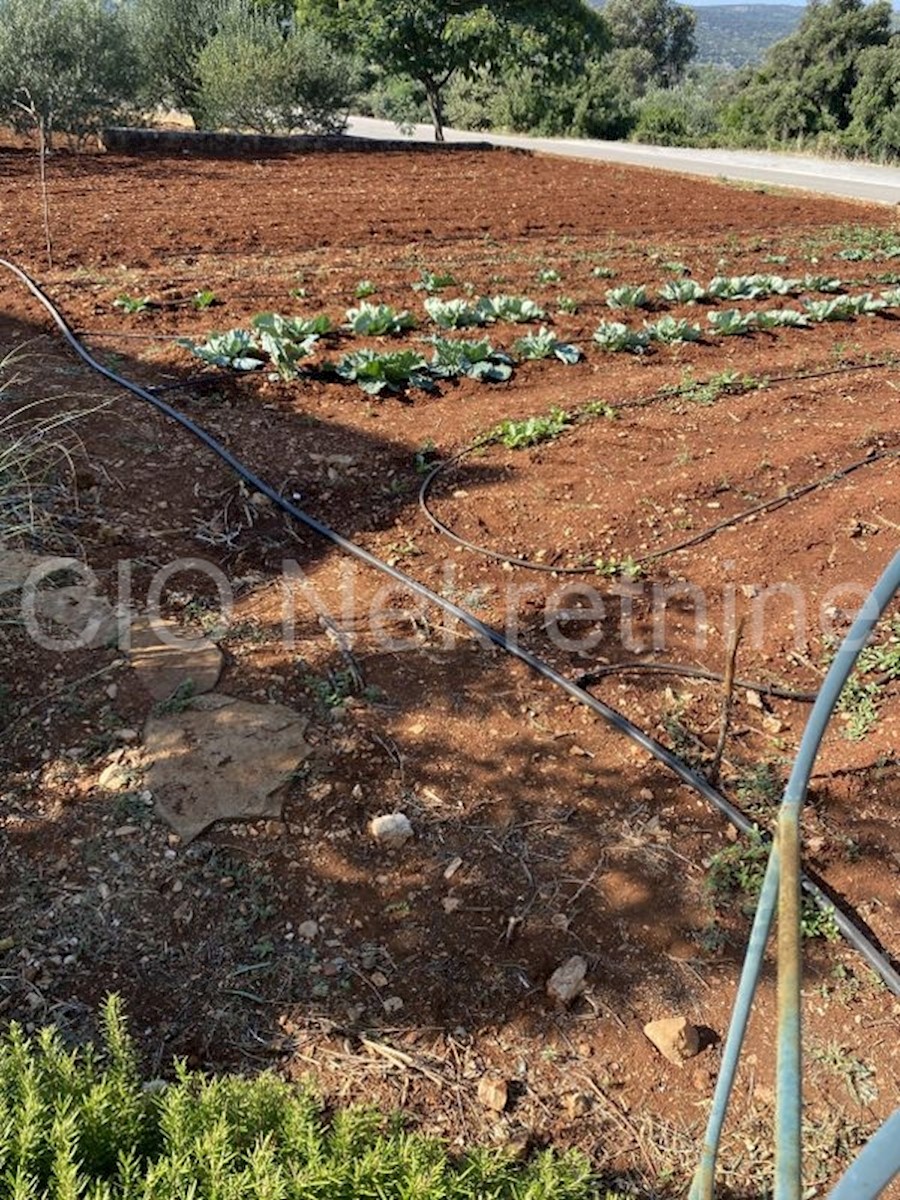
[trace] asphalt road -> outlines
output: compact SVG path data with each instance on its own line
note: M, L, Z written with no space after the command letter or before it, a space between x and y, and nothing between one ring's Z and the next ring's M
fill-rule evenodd
M837 160L833 161L797 155L711 149L667 148L632 143L569 139L549 139L474 133L448 129L446 135L447 142L480 142L584 159L628 164L657 169L783 187L798 188L822 194L890 204L900 204L900 169ZM346 132L359 136L395 140L404 137L391 122L353 116ZM433 127L418 124L408 136L410 140L433 141Z

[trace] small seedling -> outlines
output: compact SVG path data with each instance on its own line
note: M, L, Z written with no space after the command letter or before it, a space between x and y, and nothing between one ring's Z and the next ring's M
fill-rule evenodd
M205 311L214 306L220 303L216 295L212 290L204 289L195 293L191 300L192 307L198 311Z
M556 308L559 313L570 315L576 315L579 309L579 304L576 299L567 295L558 297L556 304Z
M543 268L537 272L537 283L544 285L554 284L561 282L562 277L560 272L554 268Z
M358 300L366 299L377 293L378 287L370 280L366 279L358 282L354 289L354 297Z
M146 297L140 298L123 292L112 301L114 306L129 315L135 315L146 311L152 306L153 302L150 297Z
M517 421L509 419L500 422L488 437L488 441L498 442L510 449L524 449L559 437L572 423L572 415L561 408L555 407L545 416L536 416Z
M422 270L420 281L412 285L414 290L423 291L430 295L456 285L457 281L451 273L432 272L427 270Z

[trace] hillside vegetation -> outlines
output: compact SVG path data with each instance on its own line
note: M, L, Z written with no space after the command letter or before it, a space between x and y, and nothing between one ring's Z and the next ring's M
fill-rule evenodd
M770 46L794 32L803 16L804 9L797 5L730 4L696 8L696 24L697 62L735 68L758 62Z

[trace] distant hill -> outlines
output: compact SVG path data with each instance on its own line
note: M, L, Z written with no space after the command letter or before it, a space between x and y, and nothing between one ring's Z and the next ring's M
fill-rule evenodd
M805 10L803 6L776 4L749 4L713 5L695 8L697 17L696 36L698 50L696 62L736 67L759 61L768 47L792 33L799 23Z
M696 32L698 51L696 62L736 67L760 60L768 47L793 31L799 23L805 10L805 3L783 4L765 0L756 3L736 4L711 3L707 0L699 0L693 6L697 16ZM604 0L589 0L593 7L603 10Z

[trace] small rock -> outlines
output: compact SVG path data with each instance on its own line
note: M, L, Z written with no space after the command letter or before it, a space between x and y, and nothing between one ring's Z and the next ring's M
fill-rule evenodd
M448 864L443 873L443 878L448 881L454 876L463 864L463 860L461 857L457 856Z
M136 825L130 825L126 824L116 828L114 831L114 836L119 837L130 837L140 832L140 827Z
M114 735L116 739L125 742L133 742L138 740L139 735L137 731L129 728L122 728L114 731Z
M131 772L122 763L113 763L104 768L98 779L98 783L101 788L108 791L124 791L129 789Z
M745 693L746 701L749 706L758 710L763 710L764 706L760 692L748 688Z
M375 971L370 977L370 981L377 989L382 989L388 986L389 981L382 971Z
M115 683L111 683L106 687L105 692L106 696L111 700L115 700L118 695L118 685Z
M655 794L651 789L644 787L639 790L638 794L638 798L643 801L649 803L653 802L655 799Z
M699 1052L699 1035L696 1027L681 1016L653 1021L644 1026L643 1033L667 1060L680 1066L687 1060L696 1056Z
M389 1014L400 1011L404 1006L404 1001L398 996L393 996L383 1000L383 1008L385 1012Z
M553 972L546 985L547 994L558 1005L565 1006L572 1002L584 989L587 966L586 960L581 956L576 955L569 959Z
M446 914L450 915L451 914L458 911L462 906L462 901L459 897L451 896L442 898L442 906Z
M778 718L774 716L768 716L763 719L762 724L765 731L772 734L778 734L782 732L785 727L782 721Z
M312 941L318 936L319 930L318 923L314 920L306 920L298 925L296 932L299 937L306 941Z
M563 1097L563 1107L569 1120L574 1120L585 1115L590 1111L591 1105L590 1098L586 1095L582 1093L570 1093Z
M393 813L373 818L369 824L369 832L376 841L389 848L400 848L412 837L413 831L410 821L404 813Z
M509 1099L508 1086L505 1080L496 1077L484 1076L479 1081L477 1092L479 1102L485 1107L496 1112L502 1112L506 1107Z

